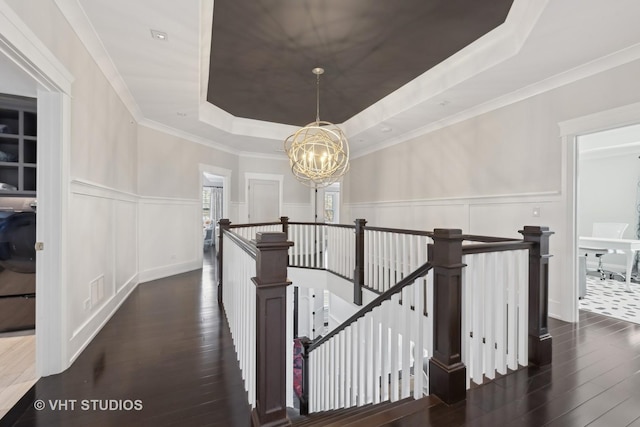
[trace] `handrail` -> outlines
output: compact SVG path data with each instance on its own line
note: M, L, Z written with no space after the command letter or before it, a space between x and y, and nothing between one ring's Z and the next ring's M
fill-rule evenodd
M521 242L522 239L513 238L509 238L490 236L478 235L466 234L462 234L463 241L473 241L489 243L506 242Z
M325 342L345 329L361 317L374 308L382 304L385 300L389 299L405 287L411 284L417 279L427 274L429 270L433 267L431 263L427 262L405 277L402 280L369 303L349 318L338 327L322 338L309 346L309 353L319 347Z
M276 225L282 225L282 222L278 221L276 222L268 222L256 223L236 224L231 224L230 223L229 228L245 228L261 226Z
M244 238L229 230L222 230L225 235L253 258L255 259L257 255L257 249L254 241L251 241Z
M289 225L310 225L323 226L327 226L339 228L355 228L355 226L354 225L342 224L326 223L322 222L288 222Z
M496 252L508 251L524 249L530 249L533 245L533 243L520 240L515 240L513 241L501 241L494 243L487 243L464 245L462 247L462 255Z
M398 229L392 228L380 227L364 226L365 231L371 231L388 232L400 234L404 234L417 235L430 237L434 236L432 231L426 231L406 229Z

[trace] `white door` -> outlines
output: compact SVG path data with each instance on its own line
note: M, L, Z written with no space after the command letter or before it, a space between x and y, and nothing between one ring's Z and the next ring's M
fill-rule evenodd
M248 184L248 223L274 222L279 220L280 216L280 185L279 181L271 180L249 179Z

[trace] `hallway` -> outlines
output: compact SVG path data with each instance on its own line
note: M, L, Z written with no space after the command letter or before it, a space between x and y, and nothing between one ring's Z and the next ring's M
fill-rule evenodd
M217 276L212 249L205 252L205 264L203 269L139 285L102 330L68 370L61 374L40 379L31 393L21 400L23 413L15 425L20 427L31 426L62 427L85 426L249 426L250 413L226 320L217 303L215 280ZM46 407L40 411L35 410L32 403L34 398L44 400ZM112 410L106 405L119 405L132 410ZM17 407L6 417L20 415ZM0 426L11 425L8 419L1 419ZM54 410L50 405L63 404Z
M203 269L139 285L123 305L71 367L62 374L40 379L33 389L0 422L0 426L34 427L119 426L210 426L243 427L250 425L250 413L227 323L217 303L215 289L216 266L211 249ZM469 390L466 401L450 406L441 404L419 411L392 425L403 427L426 426L539 426L548 424L562 426L640 426L640 325L581 311L579 325L549 319L550 331L553 337L553 366L523 369ZM43 400L45 408L39 412L33 407L36 399ZM120 405L114 410L107 405Z

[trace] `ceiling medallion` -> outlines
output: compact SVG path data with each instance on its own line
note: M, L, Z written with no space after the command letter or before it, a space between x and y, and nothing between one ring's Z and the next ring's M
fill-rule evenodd
M332 123L320 120L319 105L319 87L320 75L324 73L324 69L318 67L311 71L316 75L317 103L316 120L300 129L284 141L284 148L289 158L292 172L298 180L309 187L322 188L332 184L345 175L349 168L349 149L347 139L342 130Z

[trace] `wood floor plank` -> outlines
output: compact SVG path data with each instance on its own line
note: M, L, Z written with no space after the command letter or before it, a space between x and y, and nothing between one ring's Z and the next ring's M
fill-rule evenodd
M39 412L28 404L16 418L16 427L135 426L209 426L244 427L250 425L250 411L226 318L217 303L215 262L210 258L204 269L139 285L103 329L69 369L62 374L40 379L32 390L33 399L42 399L46 402L66 399L110 401L140 400L144 406L140 411L64 410L45 409ZM553 338L553 364L541 368L529 367L504 375L468 391L466 401L449 406L440 402L401 418L394 413L380 419L395 427L516 426L539 426L543 425L640 426L640 326L582 311L576 325L549 318L550 331Z

